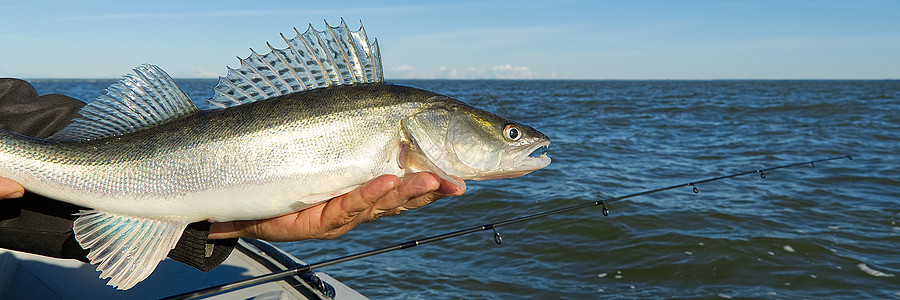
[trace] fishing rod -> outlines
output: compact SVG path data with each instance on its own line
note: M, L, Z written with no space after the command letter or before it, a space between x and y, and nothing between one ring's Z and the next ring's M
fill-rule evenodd
M502 244L502 237L496 229L498 227L571 211L600 205L603 216L608 216L609 212L605 204L616 201L684 187L690 187L694 193L699 193L698 184L722 180L752 174L759 174L760 178L766 179L766 172L805 165L815 167L817 163L841 159L854 159L850 154L822 159L782 165L768 168L737 173L674 185L606 199L541 212L530 215L514 218L446 233L409 241L385 247L305 265L281 271L189 292L165 298L165 300L184 299L190 299L241 288L257 285L287 277L307 273L312 270L345 262L393 251L405 249L472 233L481 231L492 230L495 244Z

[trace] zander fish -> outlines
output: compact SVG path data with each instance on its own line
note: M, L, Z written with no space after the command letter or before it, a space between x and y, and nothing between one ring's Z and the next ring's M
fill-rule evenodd
M384 83L377 41L370 43L362 27L351 32L342 20L341 25L317 32L313 27L291 39L283 38L289 47L260 55L254 51L217 83L209 110L200 110L162 69L144 64L107 89L107 94L86 105L72 123L46 140L33 139L0 130L0 175L17 181L29 191L92 209L81 212L74 225L75 238L89 253L88 257L111 286L126 290L146 278L173 248L187 224L203 220L220 221L262 219L298 211L347 192L382 174L404 175L424 170L461 185L452 175L467 180L500 179L520 176L549 165L549 138L533 128L468 105L453 98L410 87Z

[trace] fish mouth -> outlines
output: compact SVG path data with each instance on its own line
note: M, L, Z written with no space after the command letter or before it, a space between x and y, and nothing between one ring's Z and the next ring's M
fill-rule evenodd
M547 154L549 150L549 142L548 142L537 145L537 148L532 151L528 156L532 158L539 158L542 156L548 155Z
M544 141L531 146L533 147L525 152L530 154L520 160L516 168L521 170L523 169L533 171L545 167L549 164L551 160L549 156L548 156L550 141Z
M507 151L517 151L519 153L508 157L512 159L503 164L501 170L467 178L474 180L478 180L501 179L519 177L550 165L551 159L548 155L550 141L544 141L531 146L528 150L522 151L520 147L518 151L511 149ZM529 153L525 156L518 156L522 153ZM508 152L505 154L513 154Z

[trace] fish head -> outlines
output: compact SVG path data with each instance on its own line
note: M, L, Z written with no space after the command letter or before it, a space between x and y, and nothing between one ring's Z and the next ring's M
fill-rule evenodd
M425 133L414 137L416 145L431 161L436 167L450 175L456 176L466 180L485 180L518 177L547 166L552 161L548 155L550 140L546 135L529 126L468 105L459 101L448 98L453 101L440 101L410 118L406 125L417 128L407 129L414 133Z

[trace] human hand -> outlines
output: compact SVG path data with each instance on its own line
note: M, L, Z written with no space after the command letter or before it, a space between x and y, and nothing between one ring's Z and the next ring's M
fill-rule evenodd
M13 198L18 198L24 196L24 188L19 184L7 178L0 177L0 199Z
M466 186L460 187L431 173L416 173L402 178L392 175L382 175L348 193L312 207L285 215L267 219L211 223L209 239L220 239L242 237L278 242L293 241L308 239L332 239L344 234L355 226L372 221L380 217L396 215L402 212L423 206L445 197L463 195Z

